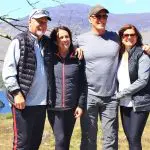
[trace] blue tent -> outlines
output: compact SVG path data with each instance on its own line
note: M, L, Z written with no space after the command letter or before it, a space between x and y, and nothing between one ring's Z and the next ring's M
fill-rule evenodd
M3 108L5 105L0 99L0 108Z
M0 113L7 113L11 112L11 109L8 101L4 91L0 91Z

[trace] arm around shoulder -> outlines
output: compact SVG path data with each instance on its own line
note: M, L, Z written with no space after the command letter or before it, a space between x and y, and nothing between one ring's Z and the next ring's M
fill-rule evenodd
M80 78L79 81L79 100L78 105L80 108L85 109L86 105L87 97L87 81L85 71L85 60L84 59L80 61L80 65L79 78Z

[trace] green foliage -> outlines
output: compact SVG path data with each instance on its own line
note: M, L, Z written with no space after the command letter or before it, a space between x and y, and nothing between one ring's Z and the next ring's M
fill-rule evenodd
M8 113L4 114L0 114L0 120L12 119L12 114L11 113Z

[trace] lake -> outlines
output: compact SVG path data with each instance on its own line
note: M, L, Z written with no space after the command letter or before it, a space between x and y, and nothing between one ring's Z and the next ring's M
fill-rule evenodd
M2 91L0 91L0 99L5 105L5 107L4 108L0 108L0 113L6 113L11 112L11 107L10 109L9 103L6 97L4 92Z

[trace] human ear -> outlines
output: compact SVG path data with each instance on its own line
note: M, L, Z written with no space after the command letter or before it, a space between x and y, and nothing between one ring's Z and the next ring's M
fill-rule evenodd
M92 23L90 16L88 20L89 20L89 23Z

